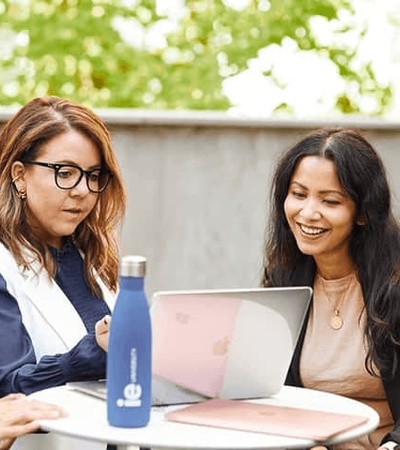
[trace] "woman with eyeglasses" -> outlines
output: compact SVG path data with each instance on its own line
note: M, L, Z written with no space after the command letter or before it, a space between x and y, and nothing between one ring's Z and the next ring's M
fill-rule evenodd
M0 134L0 340L3 344L0 353L0 396L15 392L28 393L78 380L105 378L109 315L114 303L118 282L118 248L115 229L121 221L125 211L126 194L108 130L102 120L90 109L61 98L47 97L33 99L18 111L6 124ZM26 437L26 448L58 448L51 440L52 435L38 434Z

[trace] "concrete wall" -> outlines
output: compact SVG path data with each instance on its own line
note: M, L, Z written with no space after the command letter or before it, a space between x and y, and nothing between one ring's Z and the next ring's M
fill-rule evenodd
M265 227L268 208L268 192L270 179L278 154L311 129L326 125L342 125L360 127L378 150L386 163L393 188L395 212L400 216L400 178L397 173L400 162L400 128L398 124L372 120L352 119L329 121L246 120L215 113L138 111L134 110L98 110L110 128L117 153L129 192L128 213L122 231L123 254L144 254L148 259L147 291L151 295L156 289L179 289L256 287L259 283ZM14 110L0 109L0 126Z

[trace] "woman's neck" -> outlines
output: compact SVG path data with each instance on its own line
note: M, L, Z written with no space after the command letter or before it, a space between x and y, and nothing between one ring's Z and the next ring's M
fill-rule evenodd
M355 266L353 262L349 260L347 261L344 260L339 264L332 262L321 263L320 261L316 261L316 265L318 274L323 278L327 280L340 279L351 273L355 271Z

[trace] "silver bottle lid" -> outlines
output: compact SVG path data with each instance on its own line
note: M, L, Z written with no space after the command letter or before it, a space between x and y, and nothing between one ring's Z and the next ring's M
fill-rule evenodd
M142 256L136 255L128 255L123 257L122 256L121 265L121 276L145 277L146 272L146 258Z

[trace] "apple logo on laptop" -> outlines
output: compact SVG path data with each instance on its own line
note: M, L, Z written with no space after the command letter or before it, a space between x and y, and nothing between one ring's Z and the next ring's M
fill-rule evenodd
M189 323L190 319L191 318L189 314L182 312L176 312L175 317L176 322L177 322L181 324L186 325Z
M227 354L229 349L230 340L229 340L228 336L224 336L226 337L219 339L214 343L213 348L213 355L216 356L223 356Z

